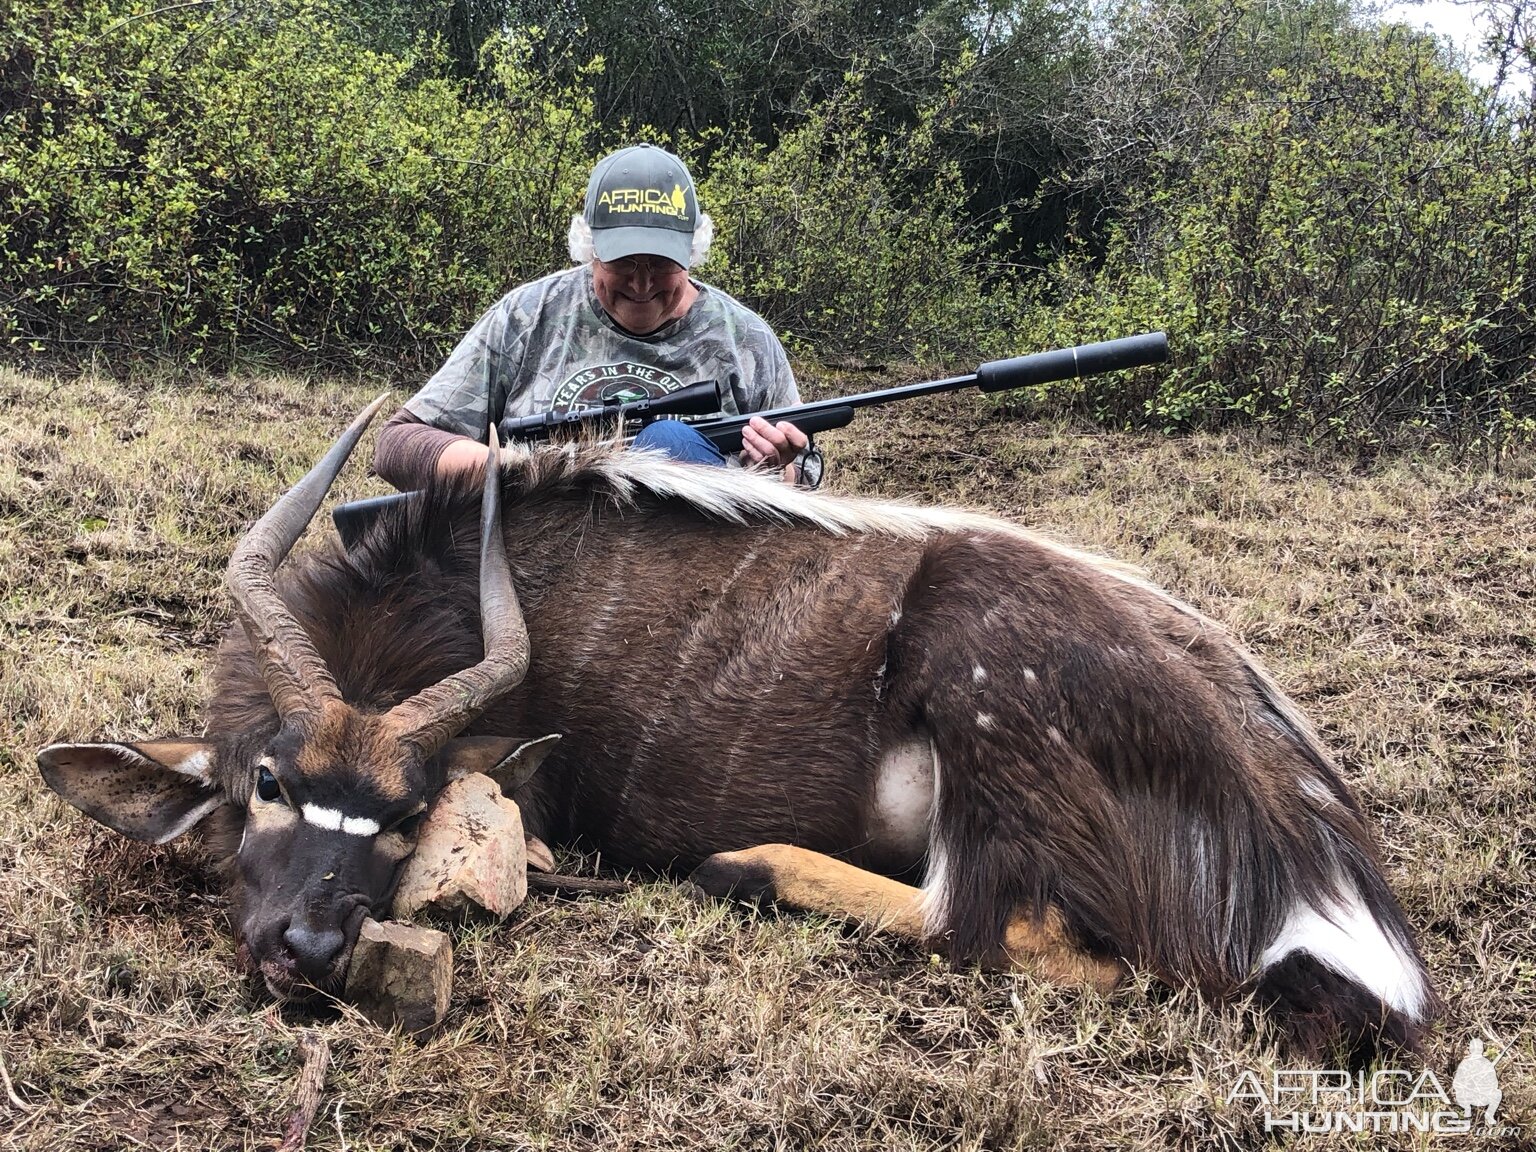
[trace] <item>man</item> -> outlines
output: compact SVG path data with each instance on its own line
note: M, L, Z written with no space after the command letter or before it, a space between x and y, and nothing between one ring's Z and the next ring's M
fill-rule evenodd
M513 289L481 317L426 386L389 421L379 436L374 465L377 473L401 489L418 488L432 472L447 474L483 468L485 428L492 420L597 406L609 398L627 401L659 396L700 381L721 381L725 414L736 415L800 403L785 351L765 321L729 296L689 276L688 269L706 256L713 231L708 216L699 210L692 178L681 159L659 148L641 144L612 154L599 161L589 181L583 213L572 219L569 249L578 266ZM819 481L820 459L794 424L753 419L743 433L741 464L779 469L787 480L813 486ZM678 458L717 464L728 463L704 437L678 421L658 421L647 427L636 443L659 448Z

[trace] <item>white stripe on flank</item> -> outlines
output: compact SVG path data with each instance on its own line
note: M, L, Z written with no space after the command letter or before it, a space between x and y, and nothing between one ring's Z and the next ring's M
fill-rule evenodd
M1279 934L1259 959L1261 969L1271 967L1292 952L1303 951L1378 995L1383 1002L1415 1019L1421 1019L1428 996L1424 978L1415 959L1389 937L1373 917L1353 883L1341 878L1337 886L1343 898L1323 911L1304 904L1295 905Z
M1135 566L1087 552L1011 522L983 513L955 508L915 506L856 497L808 492L763 473L676 462L657 450L623 450L617 446L577 448L567 443L559 453L544 450L508 451L502 467L510 472L529 468L533 460L563 467L567 482L579 483L585 475L606 479L616 504L634 503L637 488L685 501L706 515L734 523L806 523L836 536L865 532L900 539L925 540L939 533L970 533L978 539L994 534L1026 541L1154 596L1230 645L1255 682L1259 695L1293 731L1295 737L1309 752L1325 762L1330 759L1313 729L1258 662L1219 625L1154 583ZM899 609L891 615L894 629L901 616Z
M1327 807L1336 803L1335 798L1321 782L1305 775L1298 775L1298 783L1301 791L1314 800L1322 807Z
M370 818L360 817L346 817L340 811L306 802L302 807L301 814L306 822L322 829L332 831L338 831L357 836L376 836L380 830L378 822Z

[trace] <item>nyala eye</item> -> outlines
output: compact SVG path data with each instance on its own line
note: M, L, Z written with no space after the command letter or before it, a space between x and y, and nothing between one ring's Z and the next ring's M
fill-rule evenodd
M265 802L275 802L281 798L281 791L275 776L267 767L261 766L258 770L256 781L256 793L259 799Z

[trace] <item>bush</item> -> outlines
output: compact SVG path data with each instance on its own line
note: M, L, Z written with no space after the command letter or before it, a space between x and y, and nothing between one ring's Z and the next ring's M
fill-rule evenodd
M1536 346L1536 188L1529 111L1502 106L1445 65L1432 41L1397 31L1344 32L1323 37L1318 61L1296 73L1278 67L1260 84L1236 85L1215 104L1197 141L1147 157L1150 177L1140 192L1128 192L1099 264L1089 258L1086 242L1062 249L1035 298L1050 308L1049 332L1105 333L1153 324L1168 327L1175 343L1177 367L1140 376L1130 388L1112 378L1047 389L1049 398L1085 409L1102 420L1170 428L1256 420L1314 437L1376 442L1395 428L1437 426L1495 440L1530 433L1536 412L1530 365Z
M0 75L0 214L13 221L0 248L0 337L17 353L78 359L105 351L114 361L152 351L184 361L228 361L241 343L254 341L311 364L432 365L449 339L506 284L548 268L590 163L584 134L591 115L580 91L555 90L531 72L516 41L495 39L483 59L499 98L470 104L459 83L418 76L436 67L431 57L376 54L337 32L325 8L297 0L256 7L186 7L104 0L19 5Z
M720 236L705 276L758 309L801 354L961 362L1166 327L1175 345L1173 366L1039 388L1038 400L1110 423L1173 429L1252 421L1314 438L1377 442L1406 425L1495 442L1536 434L1530 357L1536 349L1536 148L1530 100L1508 105L1473 87L1419 34L1352 26L1341 0L1124 0L1098 17L1021 0L993 6L1006 34L991 57L958 34L895 108L891 59L804 108L772 141L739 125L710 124L673 143L692 156ZM591 92L603 62L551 64L551 45L535 34L479 33L527 6L505 0L435 0L425 8L378 0L344 13L329 0L261 0L153 7L150 0L15 0L0 46L0 240L0 345L12 358L103 359L115 367L149 356L220 366L253 351L303 367L363 367L419 378L502 290L564 264L563 235L599 149L618 138L665 140L654 130L597 122ZM960 139L993 139L983 89L1017 66L1037 98L1070 72L1083 80L1047 113L1014 109L1003 120L1076 158L1011 219L976 212ZM1001 259L1010 244L1056 234L1030 274ZM1026 67L1024 45L1037 36L1062 58ZM968 28L958 9L918 4L951 30ZM755 9L735 5L727 14L757 28ZM1077 210L1071 227L1056 227L1063 203ZM682 97L708 82L679 76ZM729 47L728 27L700 50ZM711 19L697 4L676 19Z
M974 356L997 338L988 281L990 251L1002 227L982 228L965 219L966 190L955 165L936 156L931 113L912 133L895 138L877 133L856 81L837 96L814 109L802 126L784 134L772 150L752 143L720 152L700 193L720 231L722 250L705 274L759 310L789 342L824 355L902 356L920 359Z

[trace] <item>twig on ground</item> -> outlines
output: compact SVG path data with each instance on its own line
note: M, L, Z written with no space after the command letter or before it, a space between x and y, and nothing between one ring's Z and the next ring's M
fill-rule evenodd
M582 877L529 871L527 879L529 889L559 895L617 895L628 891L632 885L625 881Z
M305 1058L297 1086L295 1108L286 1121L282 1138L276 1152L302 1152L310 1127L318 1108L331 1056L329 1042L316 1032L306 1032L299 1044Z
M0 1080L3 1084L8 1100L13 1105L24 1113L33 1111L36 1106L29 1104L19 1096L15 1089L4 1060L3 1054L0 1054Z

